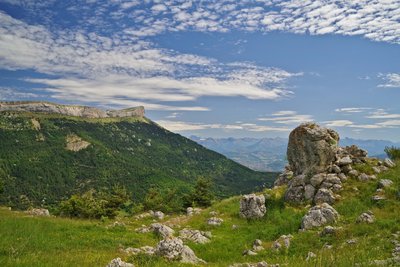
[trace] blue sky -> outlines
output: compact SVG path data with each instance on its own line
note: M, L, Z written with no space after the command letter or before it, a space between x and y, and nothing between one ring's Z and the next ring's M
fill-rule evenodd
M314 121L335 129L343 136L366 139L384 139L400 141L400 0L314 1L302 0L282 1L276 0L168 1L60 1L0 0L0 100L47 100L61 103L90 105L105 108L121 108L144 105L148 117L170 130L187 135L222 137L262 137L287 136L291 129L303 122Z

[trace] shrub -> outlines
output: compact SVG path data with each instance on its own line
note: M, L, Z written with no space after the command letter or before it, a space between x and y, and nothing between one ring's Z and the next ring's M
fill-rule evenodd
M60 213L64 216L86 218L92 218L99 219L103 217L113 218L129 199L127 192L124 188L118 187L114 187L110 192L103 190L99 192L93 189L90 190L81 195L72 195L68 200L60 202Z
M182 211L183 207L183 201L182 196L177 193L177 190L173 189L168 189L164 192L162 192L157 188L153 186L148 190L144 200L143 205L144 210L150 210L161 211L169 213L174 212L178 212Z
M397 160L400 159L400 148L392 146L390 147L385 147L385 149L384 150L388 157L393 160Z

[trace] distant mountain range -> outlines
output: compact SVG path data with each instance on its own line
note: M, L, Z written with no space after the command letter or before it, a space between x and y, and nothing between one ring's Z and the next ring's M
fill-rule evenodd
M288 139L284 138L203 138L196 136L192 136L189 138L209 149L213 150L222 154L233 160L254 170L265 171L281 171L286 164L286 152ZM386 156L384 150L385 146L400 146L400 144L385 140L367 140L348 138L344 138L340 140L340 146L356 145L368 151L369 156L383 158Z

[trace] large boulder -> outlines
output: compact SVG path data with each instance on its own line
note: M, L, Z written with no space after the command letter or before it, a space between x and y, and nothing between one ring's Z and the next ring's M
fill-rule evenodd
M312 207L303 218L302 220L301 227L302 229L307 230L325 225L334 223L338 219L339 215L337 211L327 203L322 203L322 204Z
M240 203L240 216L247 219L260 218L264 216L266 212L265 201L265 197L262 195L258 196L254 194L250 194L248 195L244 195L241 200Z
M336 159L336 152L339 139L338 133L331 129L325 128L313 123L303 123L292 131L289 136L289 140L287 152L287 157L290 165L290 169L294 172L295 175L304 174L314 174L326 171Z

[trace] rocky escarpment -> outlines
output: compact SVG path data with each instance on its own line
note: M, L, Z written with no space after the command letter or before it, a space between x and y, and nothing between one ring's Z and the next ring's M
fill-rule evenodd
M143 117L145 112L144 107L142 106L131 108L119 110L102 110L97 108L84 106L68 105L64 105L46 102L0 102L0 112L5 111L30 112L40 113L59 114L68 116L72 116L88 118L102 118L125 117Z

